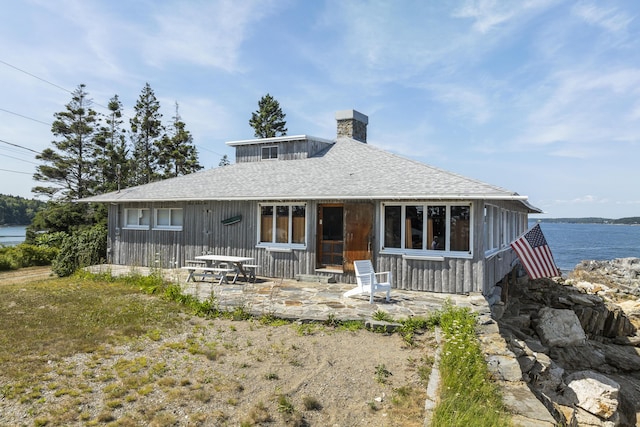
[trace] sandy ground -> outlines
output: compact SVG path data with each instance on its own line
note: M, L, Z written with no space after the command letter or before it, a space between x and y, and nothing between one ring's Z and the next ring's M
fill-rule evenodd
M211 426L265 425L354 426L421 426L424 418L425 365L435 350L434 337L428 333L417 337L417 346L406 346L399 334L389 335L361 330L347 331L317 324L264 325L257 321L210 320L186 316L180 330L139 339L120 347L107 347L96 353L75 355L69 358L50 361L50 372L40 385L41 398L20 403L18 399L0 398L0 425L33 425L36 420L48 420L50 425L94 425ZM0 283L31 280L48 276L48 269L37 269L0 274Z

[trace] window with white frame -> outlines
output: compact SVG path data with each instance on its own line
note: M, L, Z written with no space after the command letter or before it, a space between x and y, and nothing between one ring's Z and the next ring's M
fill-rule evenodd
M398 250L408 253L412 251L422 251L426 253L439 254L443 252L471 254L471 206L467 204L430 204L409 203L405 204L383 204L382 249L391 252Z
M262 160L270 160L277 159L278 157L278 147L276 146L265 146L267 147L262 147L262 157L261 155Z
M263 244L287 246L298 246L303 247L306 243L306 205L302 204L261 204L259 207L259 244Z
M159 208L155 209L154 224L154 229L182 230L183 222L183 210L180 208Z
M502 209L494 205L486 204L484 211L484 250L488 253L500 250L507 247L527 229L527 214L522 212L510 211L506 209Z
M148 229L150 225L150 209L146 208L126 208L124 211L124 228L133 229Z

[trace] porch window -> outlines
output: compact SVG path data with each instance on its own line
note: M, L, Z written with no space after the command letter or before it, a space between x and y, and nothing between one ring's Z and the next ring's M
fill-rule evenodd
M266 147L262 147L262 160L270 160L277 159L278 157L278 147L276 146L270 146Z
M383 249L389 252L408 253L419 255L437 254L443 252L456 253L467 256L471 253L471 205L445 204L395 204L393 205L383 205Z
M183 222L183 210L180 208L159 208L155 210L154 229L161 229L182 230Z
M510 243L516 239L527 230L527 213L512 211L492 205L486 204L484 210L484 244L485 256L496 252L502 249L509 247Z
M150 209L142 208L144 209L134 209L128 208L124 210L124 228L133 229L148 229L150 225Z
M297 245L306 245L306 206L298 204L262 205L260 206L260 216L259 244L272 244L284 246Z

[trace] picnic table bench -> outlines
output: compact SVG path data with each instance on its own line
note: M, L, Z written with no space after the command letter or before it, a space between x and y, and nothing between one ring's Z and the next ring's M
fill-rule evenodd
M212 276L211 277L219 280L219 284L228 283L227 278L227 274L236 273L236 268L216 267L208 267L204 265L193 265L196 263L191 263L193 264L181 267L181 268L190 272L185 282L194 281L196 277L200 277L203 282L206 277Z

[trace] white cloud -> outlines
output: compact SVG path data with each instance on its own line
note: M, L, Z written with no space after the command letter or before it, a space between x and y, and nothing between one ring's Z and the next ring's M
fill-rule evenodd
M162 65L167 62L183 62L221 69L230 72L241 71L240 50L251 29L251 25L268 15L274 7L272 1L250 1L220 0L215 2L204 1L194 2L182 2L178 8L174 3L159 7L152 14L153 28L146 28L141 36L142 42L141 50L148 60L157 65Z
M545 9L555 1L526 1L508 2L496 0L467 0L465 4L456 10L453 14L454 17L463 18L469 18L473 20L473 30L482 34L492 31L503 25L509 24L523 17L530 16L537 9Z
M628 14L613 7L599 7L604 3L583 3L585 2L576 4L573 8L572 12L589 24L598 26L614 33L625 31L633 20Z

